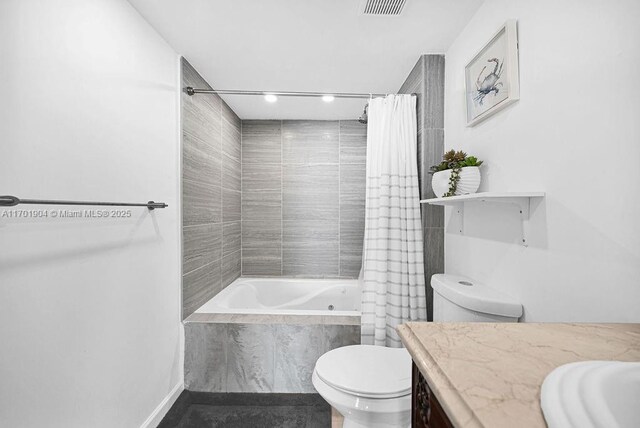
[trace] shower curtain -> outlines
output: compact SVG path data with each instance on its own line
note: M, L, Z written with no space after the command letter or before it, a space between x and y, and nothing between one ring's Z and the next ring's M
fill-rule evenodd
M417 167L417 146L416 97L409 95L390 95L370 100L368 114L366 173L366 209L362 272L361 343L401 348L401 342L395 330L396 325L409 321L423 321L427 318L424 275L422 234Z

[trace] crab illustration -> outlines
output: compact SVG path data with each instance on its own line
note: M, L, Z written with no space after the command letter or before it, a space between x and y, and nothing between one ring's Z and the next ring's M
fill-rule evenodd
M481 105L483 104L484 97L493 92L493 93L498 94L499 88L503 86L502 82L498 82L502 73L503 63L496 58L487 59L487 62L494 62L495 66L492 72L488 74L481 80L484 72L487 66L484 66L478 76L476 83L476 88L477 92L473 99Z

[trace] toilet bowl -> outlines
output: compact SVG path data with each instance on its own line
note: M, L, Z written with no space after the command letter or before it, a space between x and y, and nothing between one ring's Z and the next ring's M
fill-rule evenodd
M410 424L411 394L411 357L404 348L389 348L367 345L354 345L335 349L324 354L317 361L312 377L312 383L320 395L344 417L343 428L393 428L398 427L407 428Z
M335 349L324 354L317 361L312 377L312 383L319 394L344 417L343 428L406 428L410 426L411 406L411 357L404 348L389 348L366 345L354 345ZM434 322L517 322L522 313L522 305L507 295L465 277L440 274L432 276L431 283L434 289Z

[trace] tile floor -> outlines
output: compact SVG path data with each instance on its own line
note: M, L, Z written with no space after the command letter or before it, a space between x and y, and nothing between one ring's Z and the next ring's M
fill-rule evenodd
M331 408L318 394L263 394L241 393L207 393L184 391L157 428L211 428L215 427L234 428L254 427L259 428L331 428Z

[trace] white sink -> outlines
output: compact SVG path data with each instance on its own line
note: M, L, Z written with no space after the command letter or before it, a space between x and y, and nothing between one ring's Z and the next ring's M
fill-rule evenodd
M640 363L632 362L602 361L586 361L563 365L552 371L544 380L541 392L541 406L549 428L640 428Z

